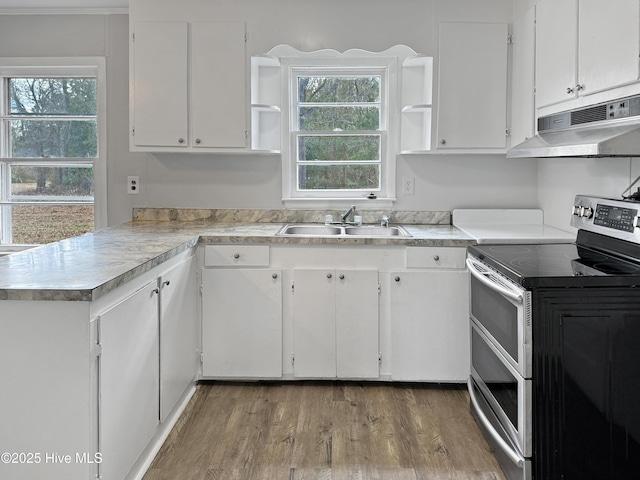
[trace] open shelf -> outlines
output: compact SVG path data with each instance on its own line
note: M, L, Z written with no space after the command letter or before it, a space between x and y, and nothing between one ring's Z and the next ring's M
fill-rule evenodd
M401 136L400 153L405 154L431 152L432 99L433 73L433 58L425 55L417 55L405 59L402 65L401 114Z
M252 150L267 153L279 153L281 140L281 65L279 59L266 55L257 55L251 57L251 140Z

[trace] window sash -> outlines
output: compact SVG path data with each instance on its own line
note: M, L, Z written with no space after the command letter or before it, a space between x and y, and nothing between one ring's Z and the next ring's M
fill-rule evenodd
M106 227L106 191L104 183L106 176L106 167L104 163L106 156L105 146L103 142L106 133L105 120L106 99L105 94L105 59L97 57L57 58L0 58L0 79L2 92L0 101L0 244L10 245L14 243L11 237L12 226L11 211L12 207L43 206L93 206L94 228ZM95 80L95 113L67 115L63 113L56 114L10 113L11 104L8 78L89 78ZM10 123L17 120L36 121L91 122L95 125L96 144L93 148L96 154L86 157L12 157ZM61 195L17 195L11 192L11 168L23 165L50 167L91 168L91 195L68 195L63 190ZM100 207L95 203L98 196L100 200Z
M7 166L7 170L8 186L5 204L17 204L21 205L30 204L43 204L43 203L60 205L83 204L94 204L94 195L23 195L13 193L13 186L20 183L14 184L12 180L12 167L40 167L56 169L58 168L79 169L91 169L92 178L90 190L93 192L94 188L94 163L85 159L69 159L65 158L63 162L56 161L50 162L45 162L11 161L5 162Z
M291 177L295 180L293 196L336 197L362 197L364 192L380 192L384 189L385 168L384 161L386 149L387 125L387 72L385 68L366 66L361 68L352 66L348 67L334 66L302 67L291 67L290 114L290 167L294 170ZM378 102L301 102L298 78L303 77L379 77ZM378 139L377 158L355 160L354 159L310 160L302 157L300 149L300 137L319 137L330 138L366 136ZM306 130L300 127L300 108L335 109L339 108L370 109L378 109L378 124L376 130L351 130L347 129L325 130ZM310 165L343 168L353 166L358 168L368 165L374 165L377 169L377 185L362 186L362 188L305 188L301 183L301 171Z

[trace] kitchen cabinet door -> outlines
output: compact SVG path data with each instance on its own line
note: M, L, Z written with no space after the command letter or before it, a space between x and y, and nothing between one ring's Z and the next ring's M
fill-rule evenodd
M100 358L100 417L99 421L100 449L103 461L100 465L101 478L124 479L154 435L159 424L159 336L157 279L144 286L99 317L99 337L102 350Z
M203 269L202 274L202 322L203 376L221 378L280 378L282 374L282 290L281 271L272 269Z
M638 60L640 53L640 2L636 0L617 0L613 2L602 2L598 0L542 0L536 7L536 108L543 107L636 82L640 76L640 66Z
M454 23L440 23L440 29L438 105L437 148L441 150L470 149L484 151L504 151L506 144L507 83L507 62L508 30L506 24Z
M579 35L578 48L579 55L578 66L579 95L585 95L637 81L640 75L639 69L640 41L640 2L636 0L617 0L610 2L603 2L599 0L580 0L578 15Z
M469 375L469 283L468 274L465 270L402 272L391 273L391 290L390 294L391 316L391 376L393 380L404 381L424 381L465 382Z
M132 88L131 119L132 127L131 148L135 151L238 151L246 148L248 127L245 39L245 27L243 22L201 22L139 21L134 24L131 54Z
M195 268L195 255L189 258L162 275L160 279L160 395L161 421L165 421L189 387L194 384L198 369L199 359L197 354L198 344L197 287Z
M141 147L186 147L188 138L188 97L187 88L188 66L188 24L184 22L136 22L135 27L133 45L132 119L133 145Z
M576 58L578 28L577 19L577 0L543 0L536 5L536 107L538 108L574 98L577 78L577 56Z
M379 303L378 272L370 270L349 270L347 271L337 271L336 290L336 366L338 378L379 378Z
M294 376L301 378L336 378L336 334L335 321L336 315L335 292L335 271L326 269L315 270L294 270L293 306L293 332Z
M191 98L192 120L191 145L198 148L209 147L245 147L247 143L247 101L245 43L245 25L240 22L192 22L191 27Z
M313 269L313 270L294 270L293 314L294 376L300 378L379 378L379 325L378 272L374 270L339 270Z

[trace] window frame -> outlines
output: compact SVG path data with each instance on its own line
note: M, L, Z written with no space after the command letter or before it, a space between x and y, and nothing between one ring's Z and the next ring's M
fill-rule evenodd
M297 167L294 174L296 182L295 192L300 195L307 193L313 197L331 198L337 195L346 198L359 198L372 192L379 196L381 191L386 191L384 174L386 167L385 156L388 134L387 69L376 68L330 67L306 67L296 66L291 68L291 84L296 86L295 92L291 90L291 108L290 151L293 157L291 161ZM376 76L380 78L380 100L374 104L379 108L379 126L377 130L356 131L346 130L337 132L325 130L314 131L300 130L298 124L299 119L298 110L301 104L299 100L298 80L301 76L318 77L341 76ZM299 137L319 136L323 137L354 136L360 135L374 135L379 137L379 159L375 161L339 161L344 165L357 165L374 164L379 166L379 186L374 189L307 189L301 190L299 183L299 167L303 165L314 165L312 161L300 161L299 156ZM320 105L325 108L331 108L337 104ZM327 162L320 165L336 165L336 163ZM339 105L359 105L355 103L345 103Z
M94 231L107 226L107 192L106 179L107 175L106 164L107 153L106 118L106 60L102 57L76 57L16 58L0 57L0 120L3 124L0 128L0 245L19 246L11 241L11 206L32 205L94 205ZM88 77L96 79L96 116L97 150L95 158L59 158L49 161L39 158L10 157L9 129L4 127L5 119L12 118L9 114L8 96L6 90L6 78L22 78L38 77ZM10 168L15 165L40 166L85 166L89 164L93 165L93 201L80 197L74 199L50 198L42 197L29 200L12 198ZM73 120L72 116L64 120Z
M402 59L396 56L389 56L387 52L375 53L359 50L351 50L342 54L332 49L309 53L298 52L298 55L281 57L283 114L282 125L282 199L285 206L295 208L324 208L334 206L342 206L348 202L376 208L390 208L396 200L396 155L399 135L398 94L398 75L399 65ZM298 93L297 74L300 70L312 76L316 72L343 72L356 75L374 73L382 75L381 88L381 108L387 115L381 114L381 123L379 132L381 136L381 158L380 189L374 191L375 199L366 198L372 190L297 190L297 124L297 102L292 99Z

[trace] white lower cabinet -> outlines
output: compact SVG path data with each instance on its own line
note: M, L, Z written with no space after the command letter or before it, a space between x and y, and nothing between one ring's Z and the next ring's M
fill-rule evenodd
M165 423L189 388L195 384L198 366L197 357L198 332L196 311L197 297L195 270L195 257L192 252L185 252L186 256L167 269L129 296L98 314L98 337L101 351L99 359L99 449L103 459L99 466L101 478L130 479L139 467L138 461L161 429L161 423Z
M202 377L216 379L342 379L453 382L465 382L469 373L469 299L468 274L465 267L465 248L445 247L292 245L205 245L202 275Z
M99 316L99 337L102 348L100 359L100 417L99 421L100 450L104 460L100 466L102 478L124 479L154 435L159 422L159 356L158 287L155 279L117 305Z
M228 378L280 378L282 374L282 283L280 270L264 268L259 269L245 268L215 268L202 270L202 314L203 360L202 373L204 377Z
M389 279L389 299L391 347L391 379L401 381L466 382L469 374L469 279L465 264L466 249L453 247L407 247L406 252L406 269L391 271Z
M401 381L465 382L469 374L469 284L468 274L464 269L456 270L435 270L429 271L399 271L391 273L390 297L391 325L391 379Z
M199 329L197 301L196 255L192 256L162 275L159 280L160 298L160 416L162 423L166 420L183 396L186 389L195 383L199 365Z
M351 378L374 379L379 377L379 293L378 272L374 270L352 270L301 269L293 271L293 352L294 378Z
M190 393L194 391L197 364L193 359L197 345L196 289L193 250L188 250L93 301L0 301L0 364L12 366L0 370L0 386L11 395L0 395L0 410L5 412L0 437L3 451L32 454L32 463L0 463L0 477L15 480L84 480L91 478L126 480L140 477L146 461L169 431ZM169 294L169 287L176 287L176 293ZM161 403L165 410L161 420Z

